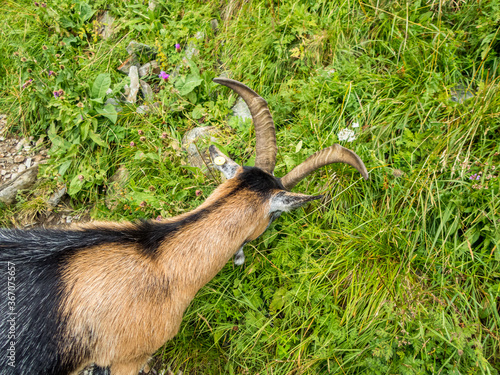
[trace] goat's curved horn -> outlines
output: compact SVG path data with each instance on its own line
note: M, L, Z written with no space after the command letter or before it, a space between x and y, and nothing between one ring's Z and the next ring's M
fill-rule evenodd
M357 154L352 151L337 144L334 145L317 152L312 155L302 163L293 169L280 180L283 185L287 190L292 189L296 184L309 174L319 168L332 163L345 163L350 165L359 171L364 178L368 180L368 173L364 164Z
M235 80L224 78L214 78L213 81L217 83L228 87L241 96L248 106L253 120L256 136L256 155L255 166L271 174L273 173L276 161L277 148L276 143L276 136L274 123L266 101L254 91L245 85Z

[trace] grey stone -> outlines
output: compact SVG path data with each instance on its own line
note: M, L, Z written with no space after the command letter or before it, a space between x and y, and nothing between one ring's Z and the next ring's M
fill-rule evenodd
M140 65L139 62L138 58L135 54L131 54L117 69L119 71L123 73L128 75L131 67L134 66L138 67Z
M142 93L145 101L150 102L152 102L154 99L154 93L152 89L149 84L142 80L139 81L140 84Z
M17 195L18 191L27 189L31 187L36 181L38 172L38 165L25 170L16 177L16 178L1 186L0 187L0 201L8 205L14 203Z
M215 35L218 31L218 20L216 19L212 19L210 22L212 30L213 30L213 31Z
M134 41L131 41L127 47L126 48L127 52L131 55L133 54L142 55L152 56L156 55L156 53L154 49L148 45Z
M473 92L470 88L466 87L460 84L455 86L455 88L451 90L451 101L462 103L469 99L473 98L475 96Z
M208 147L214 142L218 141L215 136L219 134L216 128L211 126L205 127L197 127L187 132L182 139L181 146L183 151L187 151L187 161L190 166L200 168L206 175L217 169L211 167L211 162L208 151Z
M114 98L108 98L105 103L105 105L110 104L112 104L117 112L121 112L122 110L122 108L119 101Z
M159 107L159 103L157 102L152 104L146 105L142 105L138 107L137 106L136 112L140 114L143 114L148 113L154 109Z
M187 59L191 59L194 55L195 56L199 54L198 48L197 50L196 45L193 41L190 41L186 49L185 55ZM204 37L204 33L200 31L195 34L194 38L198 40L202 40Z
M147 105L140 105L142 106L138 106L136 110L136 113L141 114L145 114L149 112L150 110L149 106Z
M135 103L137 99L137 95L139 88L139 83L138 68L135 66L131 66L133 67L130 67L129 75L130 81L130 91L127 97L127 102L131 103Z
M250 111L247 105L243 99L243 98L239 97L236 102L234 106L232 107L233 115L233 116L242 118L244 120L253 118L252 117Z
M14 157L14 162L16 163L20 163L24 161L25 160L25 156L23 155L18 155Z
M115 20L115 18L114 17L110 15L108 11L105 11L101 16L97 18L97 21L100 25L99 33L103 39L109 39L113 36L114 32L114 28L113 24Z
M139 77L143 77L147 75L154 74L154 73L158 74L160 71L158 64L156 60L152 60L139 68Z
M51 196L47 202L51 207L56 207L60 202L63 196L66 194L67 190L66 185L63 186L63 187L51 195Z
M15 146L16 151L20 151L24 146L26 142L26 139L24 138L19 141L19 142L16 146L16 148Z

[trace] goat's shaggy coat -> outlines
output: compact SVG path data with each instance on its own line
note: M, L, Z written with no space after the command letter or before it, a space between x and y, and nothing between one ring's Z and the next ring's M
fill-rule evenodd
M158 222L149 221L121 224L101 222L78 226L68 229L0 230L0 258L3 269L10 262L15 263L16 307L16 367L2 366L2 374L58 374L71 373L92 362L102 366L111 365L112 374L134 374L160 346L177 333L184 311L199 289L214 277L243 244L254 239L263 233L276 213L269 213L269 200L271 195L284 190L278 180L257 168L244 167L237 176L222 185L196 210L169 220ZM8 323L3 318L0 332L8 332ZM2 303L2 317L7 315L7 305ZM1 351L6 354L8 347L4 339ZM123 362L124 357L131 361Z
M0 288L0 346L2 355L0 369L1 375L41 374L50 375L73 374L92 362L102 367L110 367L112 375L136 375L151 355L163 344L177 333L185 310L199 289L212 279L236 252L239 260L244 259L242 247L262 234L273 220L283 213L320 197L288 192L281 180L273 176L275 147L270 149L259 162L264 168L240 167L211 145L210 156L224 157L225 163L217 167L229 179L218 187L202 205L193 211L168 220L131 223L98 222L61 229L36 229L30 230L0 229L0 265L2 272L14 287ZM366 168L353 152L338 146L334 151L320 152L311 160L316 165L337 158L340 153L346 153L348 162L366 175ZM288 180L289 187L312 170L306 165L299 172L290 174ZM258 95L245 86L232 80L219 81L230 84L250 95ZM263 100L250 110L258 111L257 118L268 108ZM266 116L260 116L265 119L266 131L274 137L274 129ZM260 132L256 120L256 133Z

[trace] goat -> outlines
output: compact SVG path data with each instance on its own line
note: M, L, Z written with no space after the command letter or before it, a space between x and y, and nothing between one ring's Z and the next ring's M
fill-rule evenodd
M0 311L2 315L0 329L2 361L1 373L5 375L24 374L74 374L91 363L108 368L112 375L136 375L155 351L178 332L184 312L200 288L210 281L235 253L235 263L240 264L245 260L242 250L244 245L260 236L281 213L297 208L321 197L289 192L293 187L309 173L327 164L341 162L354 166L366 180L369 172L355 153L337 144L317 152L282 178L273 176L277 151L275 129L266 101L242 83L227 78L215 78L215 82L229 87L241 96L249 107L254 122L256 137L256 154L255 167L241 167L213 146L208 149L216 167L228 178L195 210L170 219L130 223L96 222L65 228L19 230L15 229L0 229L0 261L2 272L9 279L2 282Z

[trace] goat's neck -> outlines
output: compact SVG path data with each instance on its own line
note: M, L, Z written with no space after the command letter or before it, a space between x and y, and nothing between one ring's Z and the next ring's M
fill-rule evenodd
M192 298L200 288L210 281L224 266L227 262L246 241L264 225L263 230L268 223L262 224L257 220L258 208L245 203L237 205L229 203L221 205L198 220L177 233L160 247L161 254L158 260L167 277L180 282L187 298ZM184 218L208 209L213 202L209 200L195 210L180 217Z

